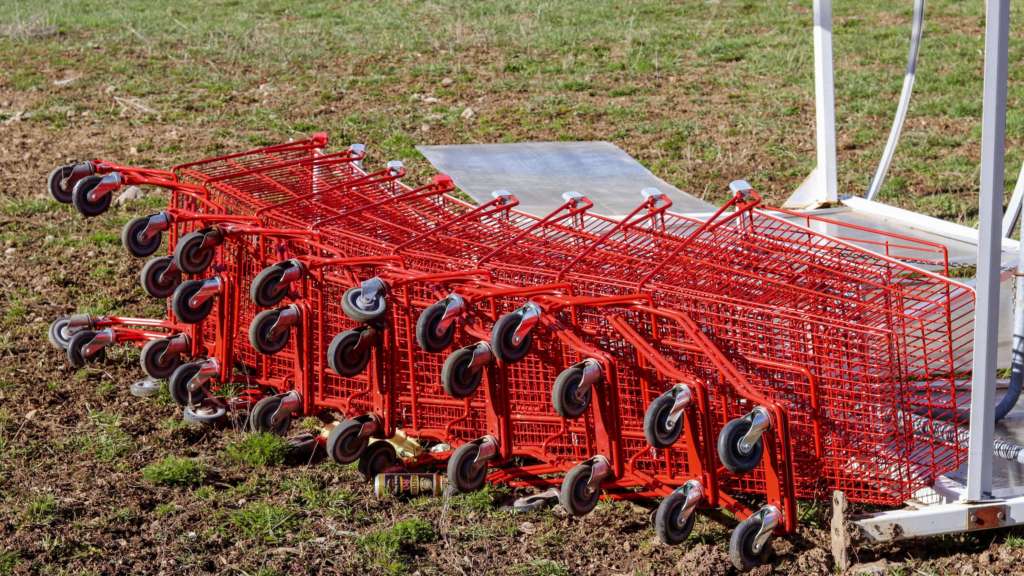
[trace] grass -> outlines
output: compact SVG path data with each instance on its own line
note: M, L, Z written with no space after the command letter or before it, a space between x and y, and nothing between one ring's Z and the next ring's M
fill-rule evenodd
M244 538L270 544L282 541L287 534L298 527L298 512L293 508L265 502L251 502L240 509L231 513L229 519L230 525L237 530Z
M145 480L153 484L171 486L196 486L202 483L206 474L204 467L194 459L175 456L171 455L148 465L142 471L142 475Z
M50 494L43 494L30 500L25 510L25 515L28 521L35 524L49 524L56 516L58 507L55 497Z
M433 542L437 537L437 532L429 522L418 518L397 521L392 527L372 532L360 538L359 547L364 559L377 571L390 575L400 575L408 572L408 556L415 551L417 546Z
M559 563L555 561L547 559L536 559L526 563L516 565L512 567L511 573L517 576L569 576L569 570Z
M288 448L285 440L279 436L269 433L255 433L245 435L240 439L229 443L225 449L228 458L238 464L251 467L260 467L281 465L286 457Z
M112 462L128 453L134 446L134 439L121 428L121 417L117 414L96 410L90 410L87 415L89 426L89 432L78 435L74 441L80 450L92 456L100 462Z

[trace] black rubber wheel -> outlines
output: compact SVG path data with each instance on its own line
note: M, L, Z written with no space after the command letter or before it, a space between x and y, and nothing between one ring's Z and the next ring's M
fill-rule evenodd
M279 332L275 337L271 337L271 330L280 316L281 310L266 310L257 314L251 322L248 333L250 343L258 352L268 355L273 355L280 351L288 344L291 334L291 326Z
M136 257L146 257L155 253L162 243L163 235L162 231L157 232L154 236L147 241L141 241L141 235L148 225L151 216L143 216L132 219L123 227L121 237L122 244L129 253Z
M669 448L679 439L684 427L684 420L681 414L673 425L669 426L668 419L675 400L671 394L663 394L652 401L645 414L643 427L645 437L649 445L658 448Z
M591 476L592 466L586 462L572 468L565 476L560 490L559 501L563 508L572 515L578 517L586 515L595 508L600 497L600 489L590 492L587 487Z
M281 404L281 398L277 396L270 396L262 399L255 404L252 409L249 416L249 422L251 430L255 432L269 432L283 437L291 426L291 414L286 415L275 425L273 421L273 417Z
M519 361L529 353L532 343L533 332L528 333L518 345L513 344L514 333L520 322L522 316L518 311L500 317L492 328L491 341L493 352L496 358L502 362L508 364Z
M67 357L71 366L75 368L82 368L88 363L102 359L105 355L105 351L101 350L88 358L84 354L83 348L96 336L96 332L91 330L82 330L77 332L70 338L67 350Z
M108 193L98 200L94 202L89 199L88 194L101 182L102 177L98 175L89 175L76 182L72 189L72 203L79 213L86 217L93 217L98 216L107 211L111 203L113 194Z
M140 363L144 372L153 379L167 379L182 363L182 357L178 354L167 354L165 353L170 343L170 339L158 339L147 342L143 347L140 356Z
M453 494L473 492L482 488L486 479L488 466L484 465L474 468L474 463L479 454L480 446L475 443L466 443L455 450L450 457L447 465L448 491Z
M199 290L202 286L203 282L199 280L190 280L181 284L174 290L171 303L174 314L180 321L189 324L195 324L206 318L212 310L214 302L217 298L211 298L194 308L189 303L191 299Z
M143 267L140 276L140 283L146 292L153 297L161 299L170 297L181 282L182 274L177 269L170 273L166 272L173 263L172 256L150 258Z
M211 246L204 246L207 235L214 232L207 230L201 230L184 235L179 239L174 252L174 260L179 269L188 274L199 274L205 271L211 264L215 255L215 248Z
M357 461L367 447L369 438L358 438L363 423L357 420L348 419L340 423L333 428L328 436L326 447L327 452L334 461L340 464L347 464Z
M424 351L433 353L440 352L450 346L454 338L456 324L452 323L441 336L437 334L437 327L447 307L446 302L442 301L428 307L418 316L415 334L417 342Z
M263 307L272 307L281 302L288 294L288 285L281 285L280 282L285 272L294 264L290 262L282 262L263 269L253 280L250 286L250 298L257 305Z
M557 413L565 418L572 419L580 417L589 406L592 398L592 386L582 396L578 396L578 391L583 379L583 366L577 365L563 370L557 377L552 388L552 403Z
M341 333L335 336L329 346L327 360L331 369L340 375L346 377L353 377L363 372L371 359L372 347L368 346L361 350L357 349L363 330L353 329Z
M400 463L395 449L392 444L386 441L378 441L369 444L359 459L357 467L359 471L367 481L371 481L380 473L399 467Z
M205 400L207 395L204 386L190 393L188 389L188 383L199 371L203 363L201 360L180 365L171 375L168 381L168 391L173 401L180 406L186 406L190 405L190 399L192 404L200 404Z
M748 571L762 564L766 561L771 549L770 540L758 551L754 551L754 540L761 527L762 523L760 516L755 514L737 525L731 535L729 547L729 557L735 568L741 571Z
M481 367L474 370L469 369L475 352L472 347L456 349L444 362L441 374L441 382L446 393L453 398L461 399L472 395L479 387L482 381L484 371Z
M358 300L362 292L361 286L347 289L342 298L342 309L346 316L355 321L363 323L371 323L383 317L387 310L387 300L382 292L378 292L378 296L374 302L370 307L366 308L361 307Z
M215 424L223 419L227 414L226 408L219 406L197 405L195 406L186 406L183 410L183 420L189 423L209 426Z
M668 495L660 504L655 513L654 525L656 534L661 542L668 545L676 545L685 541L692 532L697 516L696 512L692 513L685 521L681 522L679 517L685 505L686 496L680 489Z
M65 317L61 317L53 321L48 328L48 340L53 346L61 350L67 350L72 336L75 334L69 330L69 318Z
M750 428L751 422L745 418L738 418L728 422L722 429L718 436L717 447L720 460L727 469L736 474L741 474L751 471L759 464L763 454L763 436L753 445L748 453L744 454L739 447L739 442Z
M66 181L71 175L75 165L71 164L55 167L49 174L47 181L49 194L56 200L61 203L68 204L72 203L72 189L75 182Z

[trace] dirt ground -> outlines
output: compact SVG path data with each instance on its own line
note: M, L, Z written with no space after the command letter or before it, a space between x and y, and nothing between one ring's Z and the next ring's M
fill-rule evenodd
M367 139L371 165L406 154L413 180L427 180L430 170L409 151L410 143L607 137L618 142L670 180L713 199L730 175L752 165L775 198L795 184L807 163L786 163L807 146L779 124L753 130L766 146L755 147L742 126L727 126L727 110L700 122L695 141L676 145L658 127L680 130L673 113L699 119L708 99L725 104L743 98L737 92L677 89L685 78L694 85L710 81L630 68L594 72L585 82L598 86L576 91L565 77L550 85L540 75L523 85L507 85L523 56L484 44L467 48L455 72L443 70L420 77L405 58L360 53L357 64L390 70L396 78L375 84L371 73L321 98L299 98L280 70L260 62L244 65L244 54L206 60L221 76L244 75L244 86L223 90L193 77L190 83L133 89L121 65L159 77L147 62L162 62L161 47L178 55L176 44L115 45L99 31L19 17L20 28L4 28L0 105L0 516L0 575L7 574L503 574L514 575L611 574L732 574L726 553L731 520L702 517L686 545L662 546L652 532L649 508L606 501L586 518L574 519L555 509L515 515L508 505L517 494L501 488L449 499L378 500L355 470L318 459L298 462L283 459L280 445L254 443L235 426L189 427L166 394L148 400L129 396L128 385L141 377L137 350L113 349L105 361L76 371L46 341L47 324L58 315L77 312L160 315L163 305L146 297L136 280L142 262L127 255L119 243L120 226L133 216L159 207L166 199L157 193L119 206L100 218L86 220L45 194L45 178L51 167L69 160L99 157L157 167L332 127L337 144ZM857 561L880 574L1024 574L1024 534L1000 531L858 551ZM828 547L828 504L803 503L798 534L774 541L774 560L755 574L834 574ZM897 175L931 212L969 221L974 214L962 194L971 168L946 170L943 181L914 182L911 159ZM932 137L921 139L955 157L969 157L977 147L963 140L936 144ZM949 14L947 28L970 35L979 29L976 15ZM451 111L429 113L419 109L426 93L452 100ZM642 96L640 105L627 109L605 90L612 85ZM318 62L324 73L352 72L356 65L341 58ZM844 139L844 157L863 163L857 131ZM969 132L965 118L949 118L927 130ZM103 59L105 79L71 63ZM814 114L807 100L790 111L806 126ZM160 469L169 455L186 459L179 469ZM555 92L571 94L561 104L535 98ZM509 108L500 96L506 88L524 105ZM883 118L873 116L861 129L885 127ZM460 118L468 106L475 109L471 128ZM649 122L644 129L621 131L632 122ZM742 64L715 59L727 71ZM184 68L206 65L196 55ZM497 73L482 63L500 61ZM771 106L790 107L784 97Z

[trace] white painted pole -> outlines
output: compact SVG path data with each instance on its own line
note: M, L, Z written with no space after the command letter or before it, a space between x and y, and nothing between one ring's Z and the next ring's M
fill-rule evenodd
M837 190L837 166L835 124L834 80L832 46L832 0L814 0L814 37L816 130L817 170L819 181L815 201L820 202L834 202L838 201Z
M1004 184L1005 138L1007 83L1009 0L988 0L986 16L984 80L979 205L979 246L972 387L966 500L979 501L991 497L992 481L992 445L994 433L995 381L999 301L999 267L1001 236L1000 222Z

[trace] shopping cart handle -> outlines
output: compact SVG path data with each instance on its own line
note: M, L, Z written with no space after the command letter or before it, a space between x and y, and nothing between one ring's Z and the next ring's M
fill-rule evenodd
M730 183L729 187L731 192L735 194L742 194L746 196L748 192L752 191L753 187L745 180L735 180Z
M575 191L568 191L561 194L561 198L562 198L564 202L570 202L577 203L586 197L582 194Z
M641 194L644 199L652 198L660 198L666 196L663 192L656 188L652 187L648 187L641 190Z
M505 200L509 199L513 197L512 193L507 190L496 190L491 193L491 196L495 199L501 199Z

